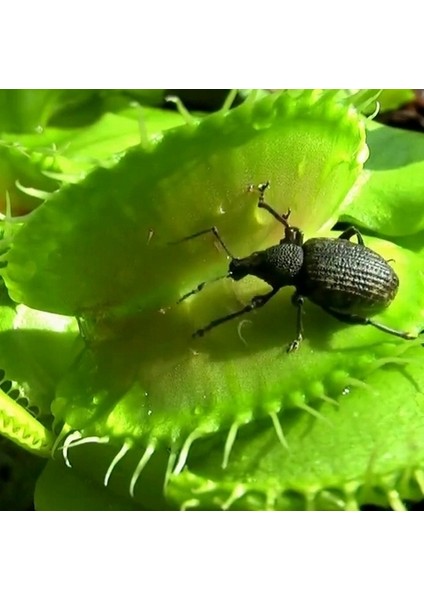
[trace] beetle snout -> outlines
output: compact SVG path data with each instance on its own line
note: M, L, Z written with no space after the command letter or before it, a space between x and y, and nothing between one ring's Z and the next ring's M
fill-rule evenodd
M233 280L237 281L243 278L249 274L249 267L245 259L234 258L230 261L229 268L229 275Z

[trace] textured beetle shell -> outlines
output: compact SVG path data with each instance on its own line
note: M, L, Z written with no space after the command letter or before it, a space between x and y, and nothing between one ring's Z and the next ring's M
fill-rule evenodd
M273 287L278 288L284 285L292 285L294 280L301 270L304 258L303 247L296 244L288 243L281 243L281 244L273 246L261 252L256 253L250 257L250 268L249 273L261 278ZM257 256L257 266L254 260L251 260L253 256Z
M316 304L343 312L362 315L377 313L391 303L397 293L399 282L397 275L385 259L368 247L342 239L318 238L311 238L304 245L304 262L298 278L297 291Z

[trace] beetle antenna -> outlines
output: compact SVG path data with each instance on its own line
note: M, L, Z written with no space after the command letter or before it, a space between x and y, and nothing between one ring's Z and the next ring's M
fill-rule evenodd
M183 295L177 302L177 304L181 303L189 297L196 294L202 290L207 284L212 283L229 277L231 276L227 273L228 274L224 275L205 281L200 283L197 287Z
M290 208L287 213L281 215L267 203L265 201L265 192L270 186L270 182L268 181L258 185L257 188L260 193L258 203L258 207L264 209L268 212L277 220L287 229L290 228L288 221L291 212ZM252 189L251 187L248 189Z
M277 220L287 229L291 228L288 222L288 217L289 219L291 212L290 207L287 212L281 215L274 210L270 205L265 202L265 192L270 186L270 182L268 181L259 185L255 188L260 192L258 203L258 207L263 208L273 216ZM249 184L248 189L249 193L254 190L255 186Z

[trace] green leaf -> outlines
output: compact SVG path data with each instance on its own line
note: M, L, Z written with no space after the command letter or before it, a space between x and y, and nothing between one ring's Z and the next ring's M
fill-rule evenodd
M51 414L50 405L54 397L57 383L72 362L75 356L81 350L81 343L77 337L77 326L74 319L33 310L23 305L17 305L14 310L8 309L8 322L3 321L0 333L0 368L6 373L6 378L16 382L21 385L21 396L27 398L28 405L40 415L45 416ZM0 314L4 314L6 309L2 308Z
M369 122L367 140L370 151L370 157L351 195L351 202L343 212L341 219L355 223L364 228L389 236L400 236L410 235L421 231L424 227L423 199L424 195L424 136L420 133L405 131Z
M297 414L313 411L323 401L333 402L347 388L363 387L364 380L385 363L408 362L403 356L416 344L411 341L400 341L370 327L341 325L308 302L305 306L305 339L298 353L287 355L285 349L295 335L290 294L282 291L276 299L242 325L233 322L216 329L200 341L189 340L199 323L206 323L213 317L231 311L230 296L222 298L222 289L209 290L202 300L198 295L189 306L172 309L164 314L149 310L121 324L119 337L116 331L117 323L105 321L95 330L98 337L101 330L105 339L98 338L84 349L59 386L52 409L58 423L66 423L66 429L78 432L77 446L93 440L102 440L99 450L109 454L109 464L105 456L100 474L98 464L86 457L84 463L91 466L97 477L104 476L120 448L133 449L142 461L149 451L153 456L163 448L171 448L166 469L182 470L195 439L226 435L227 441L222 443L219 464L232 463L231 449L238 445L232 438L239 430L241 436L250 423L265 419L273 424L278 417L296 409ZM388 258L393 258L401 281L401 287L395 302L376 320L417 334L424 326L422 261L410 253L386 242L374 242L373 247ZM135 463L133 472L116 467L121 476L122 494L128 494L134 477L138 481ZM144 477L140 471L140 488L145 487ZM116 447L111 457L110 446Z
M143 307L165 307L196 280L216 274L222 262L214 246L204 240L171 248L168 243L216 224L234 252L246 253L274 242L281 237L281 227L256 208L257 196L246 191L249 184L271 180L271 189L267 198L282 213L292 208L292 221L309 235L326 229L334 223L347 193L361 169L366 153L362 120L354 110L325 96L307 92L294 99L288 94L270 95L257 102L250 101L228 112L220 112L182 127L169 130L146 148L132 148L114 168L96 170L79 184L65 187L56 194L54 202L47 202L33 213L15 237L6 258L8 263L2 274L13 298L34 308L65 314L98 316L112 311L137 313Z
M199 452L188 463L188 468L177 477L172 477L168 489L168 495L179 507L208 509L339 510L356 510L364 504L374 504L399 510L404 510L406 500L421 500L424 496L424 374L422 368L422 348L415 346L403 354L404 363L390 365L390 359L359 387L348 387L338 399L339 407L326 404L320 408L319 420L308 414L287 413L280 420L286 435L289 451L282 447L272 427L258 424L242 435L234 447L232 458L228 468L224 470L219 466L224 440L218 441L205 452Z
M48 456L53 447L54 437L51 432L38 421L27 411L0 389L0 434L12 441L23 448L29 451L42 456Z
M415 97L413 90L409 89L384 89L378 99L380 106L380 111L385 112L397 109L409 103L414 101Z
M27 162L31 166L33 173L31 178L17 169L7 178L8 188L11 192L22 195L22 189L16 192L15 181L19 181L22 186L54 191L60 186L54 179L60 179L60 174L73 177L73 182L84 177L92 170L101 166L110 166L116 164L124 151L133 146L138 146L143 136L147 141L154 138L163 130L182 124L184 120L180 115L174 112L151 108L132 107L120 115L106 113L93 124L71 130L48 127L39 132L31 134L2 134L3 144L0 148L7 157L11 165L15 166L19 157L23 163ZM16 212L15 205L22 205L22 200L12 195L12 206ZM2 171L5 177L7 172L5 163Z
M34 196L31 196L24 192L23 188L34 188L42 191L48 195L59 187L58 183L46 176L43 172L38 161L38 157L31 156L24 148L19 145L15 146L0 140L0 212L4 214L7 212L6 201L7 195L9 195L12 215L15 216L24 215L33 210L41 204L41 199ZM19 182L20 187L17 187L16 182Z
M45 126L53 114L60 108L67 104L79 104L87 99L93 92L87 90L0 90L0 132L6 132L7 131L16 133L33 132Z
M26 450L48 457L53 445L54 436L48 427L51 423L50 405L54 397L57 382L69 366L80 347L76 339L76 324L74 319L32 310L25 306L12 304L3 287L1 296L0 317L0 433Z
M35 493L35 510L61 511L90 510L94 511L135 510L133 503L129 500L118 497L105 488L95 484L80 473L73 472L63 465L50 460L37 482Z

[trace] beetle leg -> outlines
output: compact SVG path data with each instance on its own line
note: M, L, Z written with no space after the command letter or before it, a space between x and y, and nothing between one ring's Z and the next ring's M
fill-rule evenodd
M339 237L339 239L344 239L348 240L354 236L356 235L358 244L361 245L365 245L361 234L357 228L353 226L351 226L343 232Z
M298 349L303 339L303 312L302 310L304 302L304 298L296 292L292 297L292 301L293 305L297 307L297 335L296 339L291 342L288 347L287 350L288 353L295 351Z
M250 312L263 306L279 291L279 288L274 288L269 293L262 295L253 297L249 304L245 306L240 310L229 314L223 317L216 319L212 321L205 327L194 332L192 337L201 337L208 331L223 323L238 317L246 313Z
M327 307L321 306L325 311L340 321L345 323L352 324L371 325L382 331L408 340L417 338L415 336L407 332L399 331L374 321L368 318L357 315L347 314L341 313L333 309Z
M193 239L200 236L205 234L212 233L218 242L225 251L230 258L234 258L234 255L232 254L223 240L219 232L217 227L214 226L209 228L188 236L176 241L170 242L171 245L176 244Z
M195 288L181 296L177 302L178 305L189 297L198 293L207 285L210 283L218 281L228 277L228 274L224 274L226 275L219 276L215 278L201 282Z

